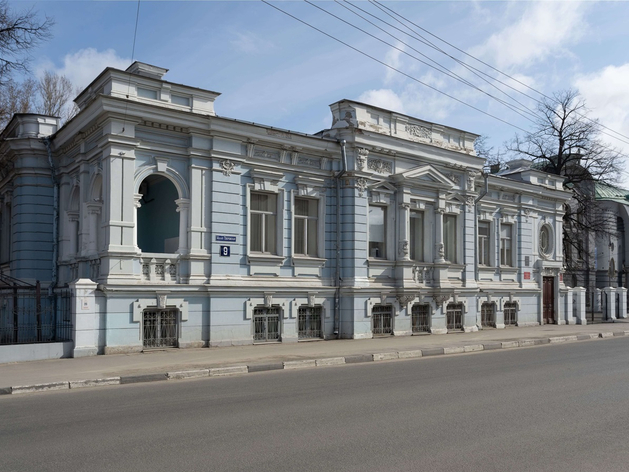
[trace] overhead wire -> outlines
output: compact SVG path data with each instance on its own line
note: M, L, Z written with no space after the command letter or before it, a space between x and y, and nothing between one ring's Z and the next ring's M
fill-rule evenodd
M427 62L409 53L403 49L380 38L346 20L319 6L314 4L308 0L303 0L308 4L316 8L384 44L439 72L472 88L505 106L527 120L533 122L535 121L523 113L528 113L533 116L536 116L532 111L527 109L523 110L485 91L454 72L443 66L439 63L407 43L401 40L385 30L359 14L349 9L348 10L361 18L376 28L395 39L400 43L408 47L436 65ZM347 7L335 0L341 6L347 9Z
M526 133L528 131L517 125L492 114L481 109L462 100L410 75L371 55L332 35L311 24L272 4L265 0L261 0L261 2L273 8L287 16L299 22L337 42L382 65L418 83L467 107L472 109L514 128Z
M433 37L468 57L480 63L499 74L504 76L530 90L538 94L553 103L557 103L556 99L547 95L540 91L517 79L469 53L461 49L410 20L404 17L389 7L382 4L377 0L369 0L370 3L376 6L382 11L386 13L385 10L389 11L397 17L402 19L420 30ZM591 118L584 114L579 114L579 117L594 123L600 128L609 132L601 131L601 133L618 140L626 144L628 144L629 136L625 135L602 124L596 120ZM507 86L513 90L535 100L539 105L544 103L527 94L498 80L501 83ZM425 40L430 46L440 50L437 46L432 45L431 41ZM401 25L402 21L395 18ZM620 139L618 136L625 138Z

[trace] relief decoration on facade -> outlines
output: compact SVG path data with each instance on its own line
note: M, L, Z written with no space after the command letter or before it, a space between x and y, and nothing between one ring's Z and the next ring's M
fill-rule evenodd
M356 165L357 170L361 171L364 170L365 165L369 154L368 150L364 148L357 148Z
M417 283L428 283L432 282L433 278L433 273L432 268L424 266L413 266L412 270L413 276L413 280Z
M223 174L224 175L230 177L235 166L235 164L231 161L227 159L228 160L222 160L220 163Z
M261 149L255 149L254 152L253 157L271 160L279 162L280 160L280 155L279 151L273 151Z
M368 168L376 172L381 174L388 173L392 173L392 166L391 162L384 161L380 159L369 159L368 162Z
M356 181L356 187L358 188L360 197L363 197L367 188L367 180L364 178L357 178Z
M397 299L398 302L401 307L405 307L410 303L414 301L416 297L416 295L399 295L398 294Z
M299 156L297 159L297 164L299 165L316 168L320 168L321 167L321 163L320 159L303 156Z
M405 130L409 136L423 140L431 141L431 135L432 133L430 129L426 127L417 125L406 125Z
M409 241L407 240L401 240L399 246L399 256L403 258L407 258L409 254Z

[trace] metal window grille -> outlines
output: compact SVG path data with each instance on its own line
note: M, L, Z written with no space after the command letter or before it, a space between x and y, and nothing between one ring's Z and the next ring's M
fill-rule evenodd
M504 318L504 322L505 326L516 326L516 302L505 302L503 308Z
M412 307L412 332L414 333L429 332L430 329L429 324L429 304L414 304Z
M254 341L263 342L273 342L280 341L281 332L280 329L280 319L281 311L279 307L262 307L254 309L253 317L254 325Z
M177 320L179 311L176 309L148 309L143 311L143 344L145 348L177 347L178 336L177 335Z
M318 306L313 307L303 306L298 309L298 339L315 339L323 337L322 328L322 307Z
M451 303L447 305L446 315L447 327L448 330L458 330L463 329L462 323L463 303Z
M392 319L393 305L374 305L372 309L372 331L373 335L383 335L392 334Z
M484 302L481 306L481 327L496 327L495 314L495 303Z

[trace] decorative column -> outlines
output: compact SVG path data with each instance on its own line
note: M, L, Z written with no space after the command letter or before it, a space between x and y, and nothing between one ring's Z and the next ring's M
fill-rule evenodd
M134 196L134 210L135 208L133 219L133 236L134 244L136 252L141 252L138 244L138 233L137 235L138 227L138 211L141 206L141 199L143 198L143 194L139 194L135 193Z
M445 211L443 208L436 208L435 211L435 256L434 263L445 263L445 252L443 238L443 218Z
M101 203L87 203L88 223L89 232L88 237L88 254L94 254L98 253L98 233L100 228L98 228L98 220L101 213L101 209L102 205Z
M569 288L565 293L565 303L566 311L565 316L566 324L575 324L576 322L574 315L573 306L573 291Z
M188 224L190 204L190 199L182 199L174 200L177 205L177 211L180 215L179 228L179 248L178 253L183 255L189 253L188 235Z
M400 203L399 220L399 231L398 254L398 260L410 260L409 228L410 203Z

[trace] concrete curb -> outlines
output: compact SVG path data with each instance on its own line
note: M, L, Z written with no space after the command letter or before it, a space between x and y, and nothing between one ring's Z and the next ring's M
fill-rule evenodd
M385 352L369 354L357 354L340 357L283 361L274 363L229 366L181 371L114 377L45 383L40 384L16 386L0 388L0 395L22 394L58 390L65 390L94 387L171 380L178 380L209 377L221 377L276 370L289 370L335 366L349 364L429 357L485 351L510 349L597 339L605 339L625 336L629 336L628 331L605 332L577 335L556 336L546 338L524 339L513 341L490 341L480 344L427 348L419 350Z

